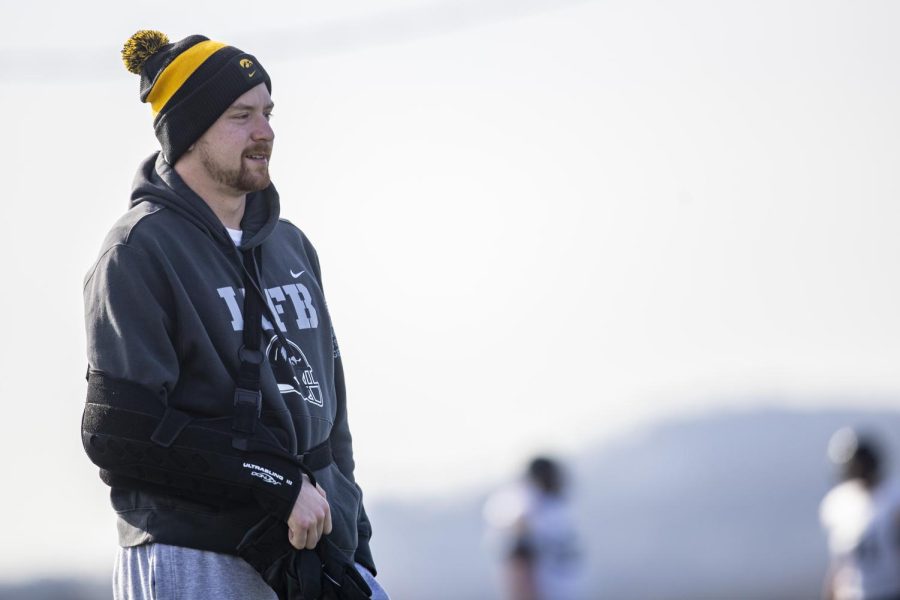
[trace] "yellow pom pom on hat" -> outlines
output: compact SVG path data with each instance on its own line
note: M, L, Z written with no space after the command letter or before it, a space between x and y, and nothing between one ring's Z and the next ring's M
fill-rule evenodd
M125 42L122 52L122 57L126 67L129 72L140 75L142 67L148 58L157 52L163 46L169 43L169 39L164 33L153 30L140 30Z
M271 93L271 79L255 57L224 43L210 40L204 36L193 35L174 43L162 32L151 30L139 30L127 40L122 51L122 58L127 70L141 76L140 99L151 105L154 118L154 128L165 158L172 165L218 118L240 95L263 82Z

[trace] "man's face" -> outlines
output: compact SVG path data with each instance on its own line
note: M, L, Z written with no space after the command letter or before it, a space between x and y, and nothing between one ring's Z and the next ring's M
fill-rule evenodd
M195 143L193 149L210 179L229 193L247 193L265 189L271 183L268 168L274 140L274 133L269 122L274 105L265 84L259 84L239 97Z

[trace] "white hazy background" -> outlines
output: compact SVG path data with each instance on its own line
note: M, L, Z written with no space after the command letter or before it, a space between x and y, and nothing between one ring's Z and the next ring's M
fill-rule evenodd
M0 7L0 101L4 279L0 393L3 399L0 582L51 574L108 573L116 535L105 489L80 447L79 424L85 388L81 286L107 229L125 208L137 163L156 148L149 108L138 101L138 77L124 71L117 52L137 28L161 29L174 40L198 32L255 53L273 77L276 141L272 170L286 216L305 230L317 246L347 370L359 478L370 499L446 499L509 476L532 451L550 449L565 454L653 419L750 406L764 394L813 411L849 395L883 408L900 390L900 235L900 79L898 75L900 4L895 2L805 1L351 0L324 2L58 2L35 0Z

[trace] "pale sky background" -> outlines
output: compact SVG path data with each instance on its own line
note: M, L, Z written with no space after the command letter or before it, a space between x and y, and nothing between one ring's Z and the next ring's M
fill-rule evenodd
M276 141L272 169L285 215L306 231L317 247L347 371L359 480L370 498L450 498L506 477L535 449L569 452L667 416L777 404L814 409L858 399L859 405L893 407L900 393L900 289L896 267L900 249L900 110L900 3L850 1L653 1L350 0L326 2L49 2L37 0L0 7L0 103L6 136L0 154L5 200L2 368L4 492L0 497L0 581L46 573L108 570L116 537L107 492L81 449L79 433L85 366L81 286L107 229L125 209L137 162L156 149L149 108L138 101L138 77L126 72L117 55L124 41L138 28L160 29L176 40L198 32L256 54L273 78Z

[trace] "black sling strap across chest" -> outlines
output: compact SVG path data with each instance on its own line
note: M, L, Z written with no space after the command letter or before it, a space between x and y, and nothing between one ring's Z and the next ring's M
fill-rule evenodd
M245 290L243 323L243 342L239 350L240 363L234 395L234 419L232 428L235 433L234 447L246 451L249 439L255 433L262 409L262 401L260 373L263 356L261 349L261 300L256 293L257 287L253 283L251 274L256 266L252 250L243 251L244 283ZM292 454L296 454L296 440L292 439Z
M254 445L252 437L262 412L261 375L261 365L266 356L262 351L262 318L265 311L283 348L288 352L290 347L285 337L274 325L277 321L260 287L261 277L261 247L242 251L243 275L245 288L243 342L239 352L240 363L234 396L233 445L236 449L252 450ZM325 467L333 461L330 444L328 440L302 453L298 453L296 433L291 418L287 417L283 424L290 438L290 452L299 458L301 470L316 484L313 472Z

